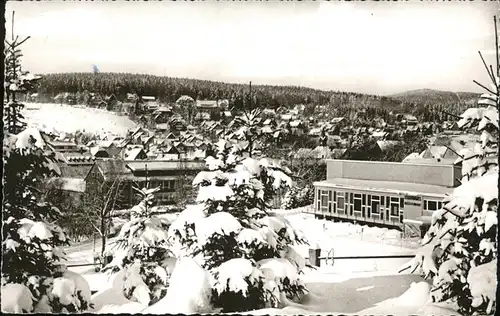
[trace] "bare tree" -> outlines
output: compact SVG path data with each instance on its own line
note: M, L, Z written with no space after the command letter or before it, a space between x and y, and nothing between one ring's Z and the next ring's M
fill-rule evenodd
M121 166L119 161L110 161L109 165L110 169L106 176L101 176L97 173L90 174L88 181L86 190L82 200L83 204L83 214L87 219L89 223L99 235L101 239L101 256L104 255L108 235L112 218L117 215L113 211L119 201L124 188L124 178L122 173L117 169Z

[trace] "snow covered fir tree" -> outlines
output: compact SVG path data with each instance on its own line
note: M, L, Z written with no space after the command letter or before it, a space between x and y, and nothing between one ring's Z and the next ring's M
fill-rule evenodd
M179 312L196 312L219 311L228 312L253 310L257 308L285 306L291 300L300 299L307 291L299 276L300 271L305 267L305 259L300 256L292 246L307 242L285 219L268 215L268 201L278 189L292 185L288 171L275 162L265 158L259 160L241 156L242 149L226 140L219 140L215 156L206 158L208 171L199 172L192 184L198 188L197 205L188 205L173 222L148 214L145 210L155 189L142 189L143 200L133 209L142 210L124 226L119 235L119 243L123 245L124 251L115 251L116 257L104 270L121 271L116 277L115 285L127 299L152 306L144 312L160 311ZM193 298L194 302L183 304L179 302L190 298L179 298L179 291L183 291L186 271L193 273L199 271L200 279L199 297ZM180 304L185 309L171 310Z
M4 103L3 188L2 233L2 261L1 280L2 312L72 312L85 311L90 305L90 290L88 284L81 276L67 270L61 261L65 258L61 246L69 244L61 228L53 223L60 215L60 211L42 200L37 187L48 178L57 175L58 171L53 154L45 150L45 143L39 131L33 128L27 128L20 111L24 105L17 100L18 93L27 93L41 77L21 71L21 55L19 47L24 41L13 37L12 41L5 41L7 47L5 65L5 84L7 99L4 98Z
M500 102L500 69L497 64L497 73L493 72L492 67L486 69L491 80L490 87L482 86L488 91L478 100L478 107L467 109L458 119L458 127L465 129L471 129L481 133L480 142L473 148L463 149L457 162L462 164L462 174L461 185L454 190L453 194L443 201L443 208L433 214L431 226L422 242L422 247L408 267L412 272L421 271L425 277L432 279L431 297L434 302L445 302L453 305L463 315L494 315L496 308L497 269L497 236L498 180L499 176L498 161L499 108ZM499 47L495 47L498 56Z

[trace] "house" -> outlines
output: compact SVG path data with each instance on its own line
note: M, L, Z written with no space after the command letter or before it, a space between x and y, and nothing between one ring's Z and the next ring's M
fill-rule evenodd
M319 137L321 135L322 129L318 127L314 128L313 128L309 131L308 135L314 137Z
M94 165L94 162L93 162L80 164L81 163L58 163L60 173L59 177L55 177L48 180L48 183L57 185L61 190L68 193L75 203L81 201L83 194L86 190L86 178L90 172Z
M172 115L172 109L168 107L160 107L154 111L152 115L153 119L154 122L158 124L165 123L167 123L169 119Z
M136 102L139 98L137 94L135 93L127 93L126 96L127 101L131 102L132 103Z
M371 133L371 137L378 140L382 140L386 139L389 134L388 132L384 131L374 131L372 132Z
M114 94L112 94L110 95L105 97L104 101L105 101L107 105L106 109L111 110L116 110L117 107L119 102Z
M290 130L292 135L300 136L304 134L306 129L304 123L300 120L295 120L290 122Z
M155 128L156 130L161 132L165 132L170 130L170 123L159 123L161 124L156 124Z
M442 208L442 200L448 194L452 193L455 187L459 185L459 180L461 176L461 166L452 164L422 164L346 160L327 160L326 181L314 182L315 190L314 208L312 212L318 216L340 220L373 223L402 228L406 232L417 231L422 237L430 223L433 212Z
M160 156L162 160L177 160L180 158L180 154L179 150L175 147L171 145L168 145L164 147L159 148L161 153Z
M76 98L74 94L67 92L63 93L61 93L57 95L52 99L58 103L63 104L63 103L72 105L76 104Z
M213 118L217 120L216 116L220 116L221 109L221 105L218 101L210 100L197 100L195 106L196 115L195 116L195 120L209 120Z
M415 116L408 114L400 114L398 115L397 116L398 121L399 120L401 124L408 126L415 126L418 124L418 120Z
M183 188L186 184L191 182L195 175L205 167L205 163L202 161L143 160L139 161L124 161L111 159L107 160L97 161L86 177L86 181L92 181L93 178L97 178L107 181L114 181L118 176L122 182L122 195L127 197L127 205L130 207L137 204L136 195L133 189L134 184L140 187L160 187L160 191L154 194L156 203L162 205L175 203L178 192L178 190Z
M195 114L194 120L199 121L205 121L210 120L212 116L211 115L209 112L199 112Z
M29 102L39 102L39 93L30 93L32 94L28 94L27 97L26 101Z
M90 150L91 155L95 158L108 158L116 156L118 156L121 151L121 149L117 147L113 141L100 141L97 146L91 147Z
M171 131L175 133L179 133L182 131L186 131L187 129L187 125L183 120L179 119L171 119L169 123L170 125L170 131Z
M62 152L80 152L82 151L82 147L72 141L58 140L52 140L54 141L49 141L48 144L55 150L53 151Z
M329 147L338 148L342 147L341 146L342 138L338 135L328 135L327 139L327 143Z
M124 155L124 159L125 161L136 160L143 160L147 159L147 155L143 148L139 147L135 147L137 148L132 148L128 150L125 150Z
M268 126L272 128L275 128L277 125L276 121L272 118L269 118L265 119L262 123L263 126Z
M382 152L384 152L402 143L400 142L402 141L392 140L379 140L378 139L377 144Z
M341 128L346 126L348 122L347 121L344 117L333 117L330 122L334 125L337 126L339 126Z
M141 96L141 101L145 103L149 102L153 102L157 100L156 99L154 96Z
M263 109L261 114L262 114L263 117L276 117L276 113L275 109L272 109L266 108L264 109Z

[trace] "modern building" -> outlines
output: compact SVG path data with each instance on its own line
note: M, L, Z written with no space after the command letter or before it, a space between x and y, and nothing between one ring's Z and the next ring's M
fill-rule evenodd
M442 201L446 194L452 193L454 187L458 186L461 175L461 166L454 164L429 164L401 163L345 160L327 160L327 177L325 181L315 182L315 200L313 214L326 218L377 224L391 226L421 234L430 223L432 213L442 207Z

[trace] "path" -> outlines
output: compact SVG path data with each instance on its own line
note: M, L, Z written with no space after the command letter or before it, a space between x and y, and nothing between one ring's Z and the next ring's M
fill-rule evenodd
M390 275L388 276L378 276L355 278L349 279L345 281L336 283L324 283L320 282L306 283L307 287L316 298L304 301L303 304L312 306L315 311L321 312L350 313L355 313L373 306L378 303L391 298L398 297L408 290L412 282L419 282L423 279L417 275Z

